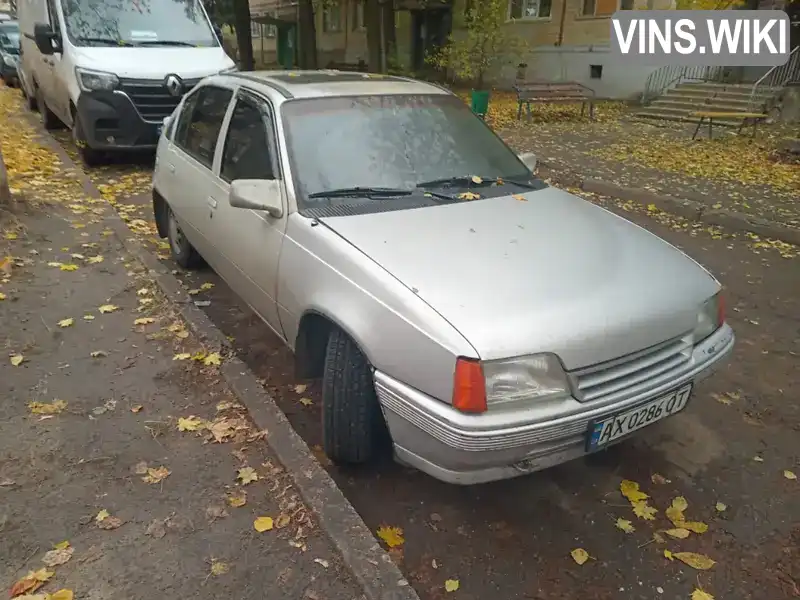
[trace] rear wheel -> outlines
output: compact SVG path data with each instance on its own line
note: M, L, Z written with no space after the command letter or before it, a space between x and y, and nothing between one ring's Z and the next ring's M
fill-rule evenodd
M20 86L22 90L23 95L26 101L27 108L30 110L35 112L37 109L37 104L35 94L29 94L26 89L26 86L21 82Z
M167 205L168 237L171 253L175 261L182 267L188 269L196 268L201 262L201 257L190 243L183 233L178 223L172 210Z
M330 333L327 344L322 386L323 442L325 453L333 462L341 464L360 464L368 462L375 457L382 441L388 440L388 434L375 391L371 368L366 358L352 339L335 326Z
M40 113L43 126L47 130L53 130L58 128L61 124L57 117L47 106L42 93L41 88L37 88L36 97L37 105Z

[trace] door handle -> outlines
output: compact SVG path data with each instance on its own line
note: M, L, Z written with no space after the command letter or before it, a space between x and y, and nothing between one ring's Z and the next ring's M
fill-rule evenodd
M213 209L217 208L217 200L212 197L208 197L207 201L210 207Z

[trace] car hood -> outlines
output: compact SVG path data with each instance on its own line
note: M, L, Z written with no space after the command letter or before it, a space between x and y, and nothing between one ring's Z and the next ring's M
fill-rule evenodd
M539 352L556 352L568 370L584 367L629 354L691 331L695 325L699 305L719 290L719 284L708 272L682 252L639 226L566 192L551 187L524 194L432 207L320 219L394 276L453 325L470 342L481 359L505 358Z
M184 79L202 78L233 66L233 62L221 47L175 47L154 46L150 47L74 47L75 61L78 67L111 72L122 78L164 79L167 74L175 74Z

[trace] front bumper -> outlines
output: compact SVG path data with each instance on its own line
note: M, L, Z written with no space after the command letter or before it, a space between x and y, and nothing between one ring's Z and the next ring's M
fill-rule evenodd
M374 374L376 391L393 440L396 459L447 483L469 485L510 478L551 467L586 454L585 444L590 421L606 418L652 400L688 382L702 380L727 361L733 351L735 336L729 325L725 324L716 332L693 348L689 360L680 368L680 372L661 379L644 391L630 395L622 400L579 402L573 398L560 401L556 411L550 406L511 412L488 412L481 415L467 415L378 371Z
M87 146L96 150L147 150L156 148L160 134L162 123L155 123L144 120L139 113L128 95L120 91L108 92L83 92L78 98L77 111Z

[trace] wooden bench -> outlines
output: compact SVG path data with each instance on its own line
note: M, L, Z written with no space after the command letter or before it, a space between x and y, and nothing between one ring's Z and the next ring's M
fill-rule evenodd
M752 133L751 137L755 138L758 124L764 121L768 115L763 113L743 112L700 111L695 111L689 114L689 117L699 117L699 121L692 137L692 140L696 139L701 126L707 119L708 123L708 139L712 138L713 119L739 119L741 122L736 134L740 134L746 125L752 125Z
M366 62L361 60L357 63L341 63L333 61L329 61L325 69L332 70L354 72L368 72L368 66Z
M527 119L531 120L531 103L582 103L581 117L583 116L588 104L589 112L589 118L593 119L595 91L577 82L531 82L516 84L513 89L517 92L518 108L517 120L521 120L523 105L527 107Z

